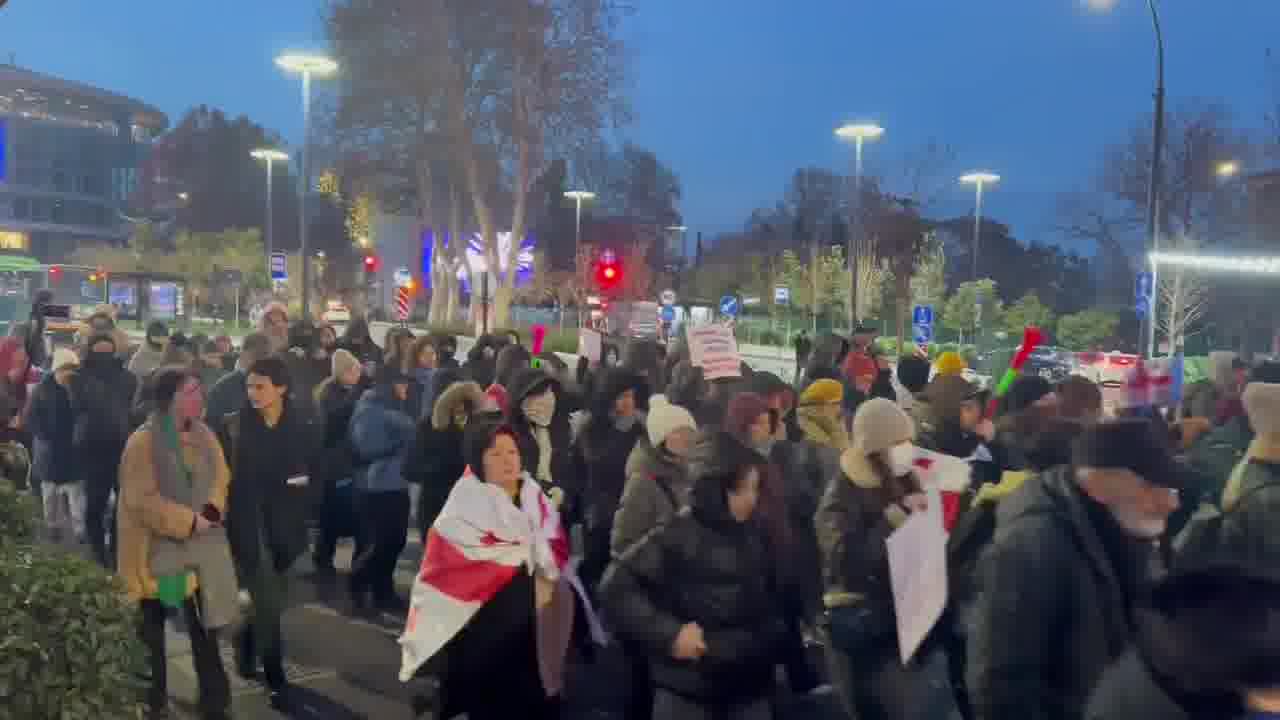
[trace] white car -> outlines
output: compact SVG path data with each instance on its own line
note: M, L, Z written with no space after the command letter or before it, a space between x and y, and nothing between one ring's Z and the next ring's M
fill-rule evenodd
M349 323L351 319L351 314L349 309L345 304L340 301L329 301L322 316L322 320L327 323L334 324L342 324Z

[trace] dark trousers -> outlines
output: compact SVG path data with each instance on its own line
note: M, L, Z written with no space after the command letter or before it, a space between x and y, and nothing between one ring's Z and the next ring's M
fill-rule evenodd
M360 535L357 544L357 555L353 561L349 587L353 593L360 594L372 591L376 603L388 602L395 598L394 575L399 557L406 544L410 512L410 500L408 490L397 491L359 492L357 496L357 510Z
M808 649L805 645L803 636L804 602L802 591L797 587L787 587L782 592L782 602L787 624L787 633L780 651L779 661L783 665L791 691L798 693L806 693L817 687L821 682L821 678L811 661Z
M649 720L653 718L655 690L653 683L648 653L644 647L636 643L623 641L621 645L628 671L628 680L627 703L623 713L624 720Z
M260 547L256 573L240 573L241 586L251 597L251 610L247 620L235 639L238 668L241 675L247 677L256 676L257 662L261 661L265 683L271 689L283 688L287 681L283 664L282 618L287 596L287 582L285 574L274 567L271 552Z
M360 534L355 522L354 493L349 484L341 488L336 487L328 487L320 509L319 530L313 557L315 568L322 570L329 570L333 569L337 543L340 538Z
M199 709L204 716L214 717L226 712L230 705L230 691L228 679L222 664L218 648L217 631L203 628L199 615L196 595L185 600L183 608L185 624L190 640L199 689ZM148 653L152 681L146 695L150 708L164 708L168 701L167 674L168 665L165 644L165 608L158 600L148 599L140 602L141 620L140 635Z
M96 559L103 567L110 569L114 568L114 557L107 543L107 528L113 526L112 518L108 518L110 495L115 485L114 470L108 477L98 473L89 473L86 477L84 489L86 506L85 513L85 524L87 538Z

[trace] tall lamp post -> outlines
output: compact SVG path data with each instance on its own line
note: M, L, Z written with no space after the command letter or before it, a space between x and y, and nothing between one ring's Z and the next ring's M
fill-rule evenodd
M270 282L270 260L273 250L273 166L276 161L287 162L289 157L287 153L277 149L267 148L258 148L249 153L253 158L266 161L266 214L264 234L268 278Z
M596 196L594 192L583 190L571 190L564 193L565 197L574 200L575 204L575 251L574 255L575 283L583 282L586 275L585 268L581 267L581 220L583 203L594 200ZM577 306L578 322L580 328L582 325L582 302L580 297ZM579 289L585 291L585 287Z
M849 312L850 333L855 332L857 325L858 283L858 265L861 249L861 197L863 166L863 148L865 143L879 138L884 134L884 128L875 124L847 124L835 129L836 136L842 140L854 142L855 151L852 222L848 235L847 259L851 276Z
M987 185L991 185L1000 181L1000 175L985 171L974 171L961 176L960 181L966 184L971 184L975 186L975 197L974 230L972 248L972 280L976 282L979 278L978 272L979 264L980 239L984 190Z
M1159 254L1160 214L1160 201L1162 181L1162 159L1165 136L1165 118L1164 43L1159 13L1156 0L1148 0L1156 42L1156 54L1157 76L1154 97L1153 145L1150 167L1147 228L1151 254ZM1155 313L1158 296L1158 263L1152 260L1151 267L1153 295L1148 312L1147 325L1147 355L1154 358L1156 339L1156 326Z
M275 63L285 71L302 74L303 120L303 136L301 152L299 216L300 255L302 259L302 286L301 315L306 318L309 314L310 266L306 205L306 199L310 189L310 165L309 150L311 126L311 80L313 76L329 76L338 69L337 62L323 55L289 53L277 57Z

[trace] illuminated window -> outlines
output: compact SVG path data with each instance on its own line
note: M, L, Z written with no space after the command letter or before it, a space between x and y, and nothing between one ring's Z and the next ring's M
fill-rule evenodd
M26 252L29 251L29 238L26 233L7 231L0 231L0 250L9 250Z

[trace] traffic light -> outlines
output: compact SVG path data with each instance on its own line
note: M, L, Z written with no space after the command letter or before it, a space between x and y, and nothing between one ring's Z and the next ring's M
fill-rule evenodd
M62 270L60 266L49 266L49 279L50 283L57 283L60 279Z
M364 255L363 262L364 270L366 274L374 274L378 271L380 264L379 258L375 255Z
M107 274L103 269L98 269L90 273L88 277L89 282L94 283L107 280Z
M620 264L614 259L604 259L599 262L596 269L596 281L601 290L610 290L614 289L621 284L623 277L623 272Z

